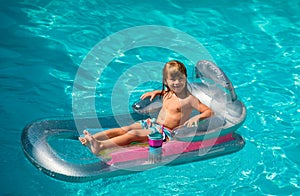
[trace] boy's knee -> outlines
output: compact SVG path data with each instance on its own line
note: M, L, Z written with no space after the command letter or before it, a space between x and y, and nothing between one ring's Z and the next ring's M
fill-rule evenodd
M138 135L138 131L134 129L131 130L127 133L131 133L129 134L136 136Z
M146 137L149 136L147 135L151 133L150 132L152 131L148 130L135 129L131 130L127 133L129 133L134 137Z
M131 130L141 129L142 127L139 123L136 123L132 124L128 126L125 127L127 131L133 131Z
M125 133L130 131L133 129L129 126L124 126L122 127L121 128L122 132L125 132ZM124 133L123 133L123 134L124 134Z

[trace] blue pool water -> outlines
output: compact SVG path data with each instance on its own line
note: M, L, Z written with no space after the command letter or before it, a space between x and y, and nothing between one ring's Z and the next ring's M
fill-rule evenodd
M300 100L299 96L300 80L300 4L298 0L281 1L253 0L209 1L178 1L174 0L145 2L133 0L123 1L67 1L55 0L49 1L26 0L2 2L0 12L1 21L0 42L0 78L1 98L0 107L1 151L0 170L1 182L0 195L108 195L112 194L119 195L161 194L168 195L300 195ZM37 119L56 116L72 116L73 112L72 98L73 86L77 71L85 57L97 43L111 35L125 29L143 25L158 25L177 29L193 37L205 47L213 59L224 71L233 83L239 98L246 104L248 114L245 123L238 131L246 140L246 145L240 152L204 161L171 167L164 167L136 174L105 179L84 183L67 183L50 178L31 165L22 152L20 141L21 132L25 125ZM123 71L134 65L144 62L156 61L165 62L171 58L177 58L186 62L191 70L192 64L180 54L174 54L166 49L151 47L133 49L124 53L117 54L97 84L95 103L97 115L105 115L113 113L111 104L112 88ZM131 101L139 96L141 87L132 91ZM80 114L89 115L89 108L82 106ZM125 83L133 79L134 75L129 75ZM82 95L82 99L89 100L88 96ZM149 32L141 32L142 37ZM122 98L122 94L117 94L117 98ZM159 70L156 76L161 75Z

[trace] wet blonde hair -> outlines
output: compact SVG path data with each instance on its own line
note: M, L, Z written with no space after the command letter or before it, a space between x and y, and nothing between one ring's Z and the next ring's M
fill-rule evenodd
M186 77L187 79L187 71L185 65L179 61L175 60L173 60L166 63L163 69L163 79L162 84L163 82L162 91L162 96L165 92L169 92L170 90L170 89L166 82L168 74L170 73L173 74L173 73L175 74L179 72L182 74L184 74Z

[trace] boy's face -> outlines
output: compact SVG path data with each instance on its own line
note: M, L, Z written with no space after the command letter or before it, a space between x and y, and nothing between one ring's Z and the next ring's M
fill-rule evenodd
M185 91L186 83L186 76L180 72L178 71L174 72L169 72L167 75L166 81L165 81L167 85L173 92L177 94L183 92L184 89Z

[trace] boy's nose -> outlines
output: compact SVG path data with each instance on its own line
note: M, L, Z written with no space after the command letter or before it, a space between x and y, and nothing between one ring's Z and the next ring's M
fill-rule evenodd
M174 84L178 84L179 82L179 80L175 80L174 83Z

